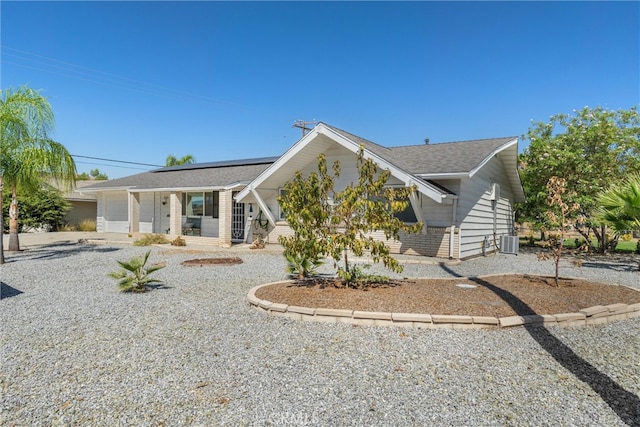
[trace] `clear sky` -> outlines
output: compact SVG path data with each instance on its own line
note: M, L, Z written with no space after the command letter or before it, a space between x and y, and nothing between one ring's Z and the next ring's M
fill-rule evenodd
M292 127L295 120L319 120L386 146L421 144L426 137L433 143L526 134L532 120L547 121L552 114L567 113L585 106L627 110L640 102L640 2L78 2L14 2L1 1L1 88L24 85L43 90L54 108L57 126L53 137L75 155L163 165L168 154L180 157L190 153L200 162L281 155L301 137L301 130ZM141 172L149 167L119 164L76 157L79 173L96 167L113 178Z

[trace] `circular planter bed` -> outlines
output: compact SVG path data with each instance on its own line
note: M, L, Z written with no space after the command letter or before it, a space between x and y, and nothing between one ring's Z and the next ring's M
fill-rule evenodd
M231 257L229 258L208 258L187 260L180 263L184 266L197 266L220 265L234 265L243 263L242 259L238 257Z

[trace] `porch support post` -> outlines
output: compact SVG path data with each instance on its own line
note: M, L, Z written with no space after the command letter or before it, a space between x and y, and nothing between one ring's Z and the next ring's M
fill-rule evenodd
M182 234L182 192L171 192L170 195L170 223L169 221L170 228L169 233L172 235L176 235L178 236Z
M458 198L454 199L453 198L452 215L452 223L450 229L449 253L449 258L452 259L454 258L455 236L456 223L457 219L457 206ZM456 257L457 258L460 256Z
M427 224L422 214L422 210L419 202L420 202L417 192L413 192L410 196L409 200L412 208L418 221L423 223L423 228L422 226L421 234L426 235L427 233Z
M224 247L230 247L232 242L232 218L233 196L233 189L226 189L219 192L219 230L218 234L219 238L219 246Z
M267 218L269 223L274 227L276 226L276 222L274 217L272 213L264 201L256 190L252 188L251 190L250 190L260 208Z
M140 213L140 193L136 192L129 192L129 229L130 233L139 233Z

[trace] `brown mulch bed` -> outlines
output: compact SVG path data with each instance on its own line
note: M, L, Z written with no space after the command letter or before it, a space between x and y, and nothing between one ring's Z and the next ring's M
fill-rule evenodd
M217 265L234 265L243 263L242 259L238 257L233 257L229 258L208 258L187 260L182 262L181 265L186 266L194 266Z
M629 304L640 303L640 291L623 286L609 285L578 279L561 279L559 286L555 287L553 278L524 275L497 275L480 278L396 280L387 285L364 289L336 288L317 281L302 281L274 284L257 289L256 297L273 302L296 306L370 311L503 317L518 315L567 313L594 306L621 303ZM459 288L457 284L476 285L473 289Z

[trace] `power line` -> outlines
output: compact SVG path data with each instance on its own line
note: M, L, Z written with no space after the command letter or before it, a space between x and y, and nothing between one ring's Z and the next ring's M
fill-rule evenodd
M235 103L171 88L165 87L88 67L83 66L30 52L17 49L4 45L0 45L3 51L3 56L9 56L18 61L26 61L31 65L4 59L3 63L25 68L89 82L115 88L135 91L146 95L161 96L170 99L193 99L230 106L240 106Z
M76 155L71 154L72 157L82 158L94 160L106 161L118 163L122 163L129 164L145 166L158 167L165 167L162 165L150 164L135 162L118 160L102 158L86 156Z
M74 163L79 164L97 166L104 166L112 168L117 168L135 170L147 171L150 169L146 168L143 168L131 166L127 166L111 164L99 163L91 162L77 161Z

